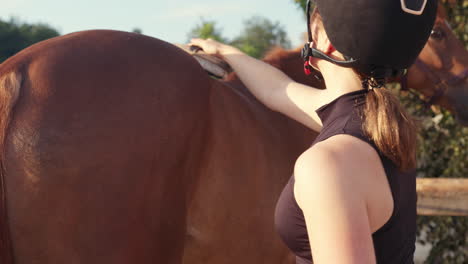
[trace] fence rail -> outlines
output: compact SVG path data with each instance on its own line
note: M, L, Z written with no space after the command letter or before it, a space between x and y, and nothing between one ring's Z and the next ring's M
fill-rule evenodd
M418 215L447 216L468 216L468 179L450 178L417 178L417 191L418 195L417 210Z

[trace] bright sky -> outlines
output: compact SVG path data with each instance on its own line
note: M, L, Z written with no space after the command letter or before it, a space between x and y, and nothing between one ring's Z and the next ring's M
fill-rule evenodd
M159 38L171 42L184 43L187 39L187 33L199 22L201 17L207 20L215 20L226 38L232 38L238 35L242 28L243 21L254 15L261 15L273 21L279 21L287 31L288 35L294 46L299 46L302 42L301 37L306 28L304 17L292 0L157 0L9 0L0 0L0 19L9 20L12 16L28 23L46 23L58 30L61 34L90 29L112 29L130 31L135 28L141 28L144 34Z

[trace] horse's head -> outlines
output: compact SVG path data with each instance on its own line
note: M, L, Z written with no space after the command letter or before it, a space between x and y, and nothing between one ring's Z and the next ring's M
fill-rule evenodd
M409 69L408 76L408 87L419 91L427 98L429 103L440 105L450 110L456 117L459 123L468 126L468 52L460 41L456 38L447 21L445 11L442 6L440 6L435 24L429 40L413 66Z

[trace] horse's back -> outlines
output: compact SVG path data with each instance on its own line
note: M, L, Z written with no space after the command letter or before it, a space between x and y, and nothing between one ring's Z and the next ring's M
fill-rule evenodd
M136 34L112 31L89 31L67 35L37 44L21 52L0 66L0 75L14 71L23 77L20 94L7 135L4 160L11 234L17 263L176 263L180 261L185 229L187 201L197 179L197 156L206 137L205 129L207 122L206 111L210 80L194 60L172 45L156 39Z

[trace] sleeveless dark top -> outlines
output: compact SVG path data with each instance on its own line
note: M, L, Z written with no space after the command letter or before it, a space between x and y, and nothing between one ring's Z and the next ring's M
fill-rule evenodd
M399 172L394 164L380 152L372 141L365 136L362 130L362 121L360 117L359 110L365 103L366 90L360 90L343 95L321 107L316 111L322 121L323 129L313 143L314 144L335 135L342 134L351 135L370 144L378 152L386 174L394 201L394 210L389 220L378 230L372 234L373 243L376 257L378 264L404 264L413 263L413 256L415 248L416 230L416 179L414 171L403 173ZM304 216L302 211L296 202L293 191L294 181L294 176L292 176L281 194L276 206L275 221L276 228L281 238L295 255L297 264L312 264L312 256ZM320 173L320 167L316 171Z

